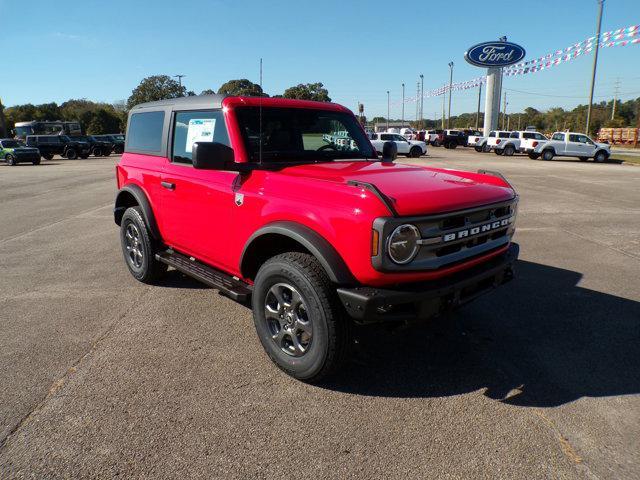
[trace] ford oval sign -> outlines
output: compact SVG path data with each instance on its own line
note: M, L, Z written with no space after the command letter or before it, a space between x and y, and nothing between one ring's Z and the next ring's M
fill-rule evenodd
M486 42L475 45L468 50L464 55L465 60L470 63L477 66L490 68L493 67L505 67L519 62L524 58L526 53L523 47L513 43L497 41Z

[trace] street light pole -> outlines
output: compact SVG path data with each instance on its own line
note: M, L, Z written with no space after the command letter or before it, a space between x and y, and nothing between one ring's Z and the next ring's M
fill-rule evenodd
M404 126L405 110L405 85L406 84L402 83L402 122Z
M595 47L591 82L590 89L589 104L587 114L585 133L587 135L589 135L591 115L592 110L593 98L596 74L598 56L600 40L601 25L602 21L603 8L604 0L598 0L599 6L599 10L597 24L597 31L595 39L596 43Z
M451 106L452 91L452 86L453 70L454 62L451 62L448 64L450 68L450 73L449 94L448 115L447 122L447 128L450 128Z
M389 125L390 107L390 93L391 92L387 91L388 103L387 120L387 132L389 129Z
M478 101L476 119L476 123L475 127L477 131L479 127L479 121L480 111L481 101L482 83L480 83L479 86Z
M423 109L424 95L424 75L420 73L421 85L420 108L420 124L419 128L421 131L423 127L424 115Z

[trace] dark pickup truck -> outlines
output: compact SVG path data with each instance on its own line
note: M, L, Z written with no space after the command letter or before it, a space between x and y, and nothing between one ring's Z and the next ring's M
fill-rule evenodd
M110 142L113 146L113 152L116 154L121 154L124 152L125 140L125 136L122 134L106 134L102 135L94 135L94 138Z
M65 135L29 135L26 139L26 146L33 147L38 149L42 157L47 160L51 160L55 154L60 155L68 159L75 159L79 157L85 159L89 157L90 153L90 147L89 143L81 141L76 141Z
M90 153L96 157L105 156L109 156L114 149L114 144L106 139L101 138L97 136L85 135L87 136L79 136L71 137L72 140L82 142L87 142L90 146Z

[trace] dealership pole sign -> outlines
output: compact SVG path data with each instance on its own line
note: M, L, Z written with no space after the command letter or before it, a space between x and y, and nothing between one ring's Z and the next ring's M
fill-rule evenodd
M472 46L464 55L465 60L469 63L476 66L488 68L500 68L512 65L517 63L524 59L526 53L524 48L514 43L498 41L486 42Z
M485 101L484 134L488 136L488 132L497 128L500 109L500 104L502 81L502 68L517 64L523 60L526 54L525 49L517 44L506 41L506 37L498 41L492 41L480 43L471 47L465 52L464 57L467 62L475 66L487 68Z

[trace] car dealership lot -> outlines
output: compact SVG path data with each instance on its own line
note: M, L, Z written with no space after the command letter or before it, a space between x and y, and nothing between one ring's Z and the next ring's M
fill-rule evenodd
M462 309L445 325L419 326L392 332L380 328L363 332L358 353L347 372L330 385L313 388L281 374L266 357L254 333L250 311L174 271L161 286L151 287L136 283L125 268L112 215L115 157L72 161L56 159L38 166L0 167L0 303L0 477L252 477L469 478L640 478L640 279L640 168L616 163L595 164L569 160L547 162L477 153L469 149L429 148L430 158L400 160L429 163L447 168L500 170L521 194L516 240L522 246L516 281Z

